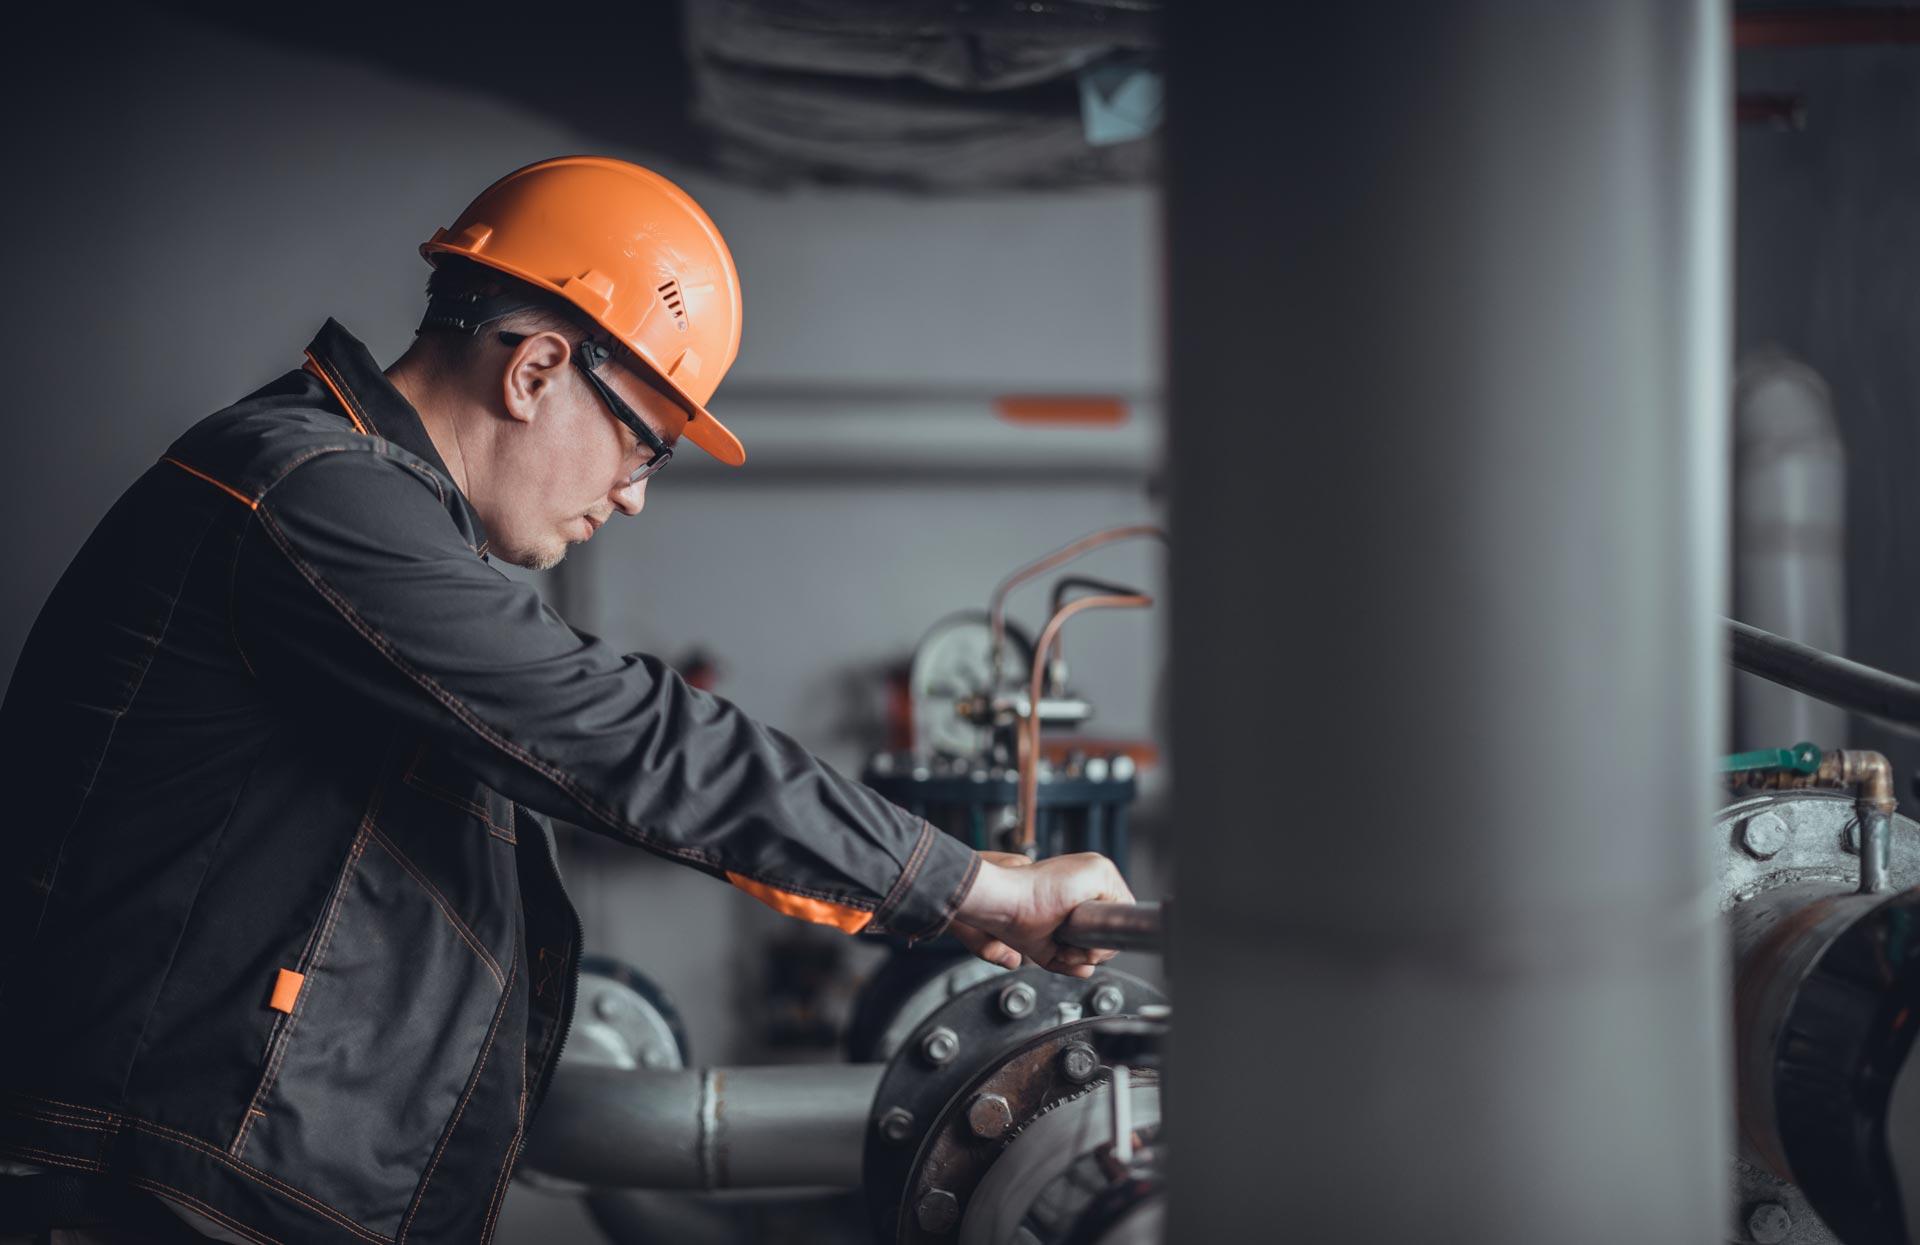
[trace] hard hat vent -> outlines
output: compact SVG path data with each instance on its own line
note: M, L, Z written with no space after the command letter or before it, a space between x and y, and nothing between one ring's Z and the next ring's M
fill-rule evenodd
M684 332L687 328L687 316L684 299L676 279L670 279L658 285L657 290L663 302L673 315L677 329Z

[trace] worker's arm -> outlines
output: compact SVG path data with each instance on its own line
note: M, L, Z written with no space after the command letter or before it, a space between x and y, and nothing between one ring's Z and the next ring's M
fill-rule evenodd
M426 734L483 782L511 798L720 876L784 912L849 930L883 930L921 938L944 929L980 868L976 853L829 768L785 735L758 724L725 700L694 690L652 656L624 654L569 627L526 585L507 579L466 546L438 494L445 480L388 453L359 449L323 454L288 473L261 497L235 557L232 605L236 643L258 678L293 704L324 704Z

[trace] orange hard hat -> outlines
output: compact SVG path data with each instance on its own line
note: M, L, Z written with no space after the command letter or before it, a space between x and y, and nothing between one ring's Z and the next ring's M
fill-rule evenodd
M651 170L609 157L571 156L540 161L506 175L475 198L451 227L437 230L420 252L432 264L442 255L456 255L503 272L570 301L640 359L689 415L683 436L726 464L740 466L746 456L738 439L705 408L738 353L742 328L742 293L731 254L714 223L683 189Z

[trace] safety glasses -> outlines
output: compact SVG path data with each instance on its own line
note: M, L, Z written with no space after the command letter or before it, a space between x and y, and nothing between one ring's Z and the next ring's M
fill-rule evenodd
M673 447L661 439L646 423L598 374L597 370L611 355L610 349L589 338L573 348L572 359L590 385L598 394L615 418L631 430L642 445L651 450L651 457L627 477L626 485L631 486L659 472L673 457ZM526 339L526 334L499 331L497 335L503 343L512 346Z

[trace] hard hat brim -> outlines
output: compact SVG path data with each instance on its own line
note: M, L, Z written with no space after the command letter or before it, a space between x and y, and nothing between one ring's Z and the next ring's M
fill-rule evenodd
M703 407L687 399L689 419L683 431L683 438L691 442L727 466L737 467L745 463L745 453L742 444L735 434ZM671 387L671 382L660 378Z

